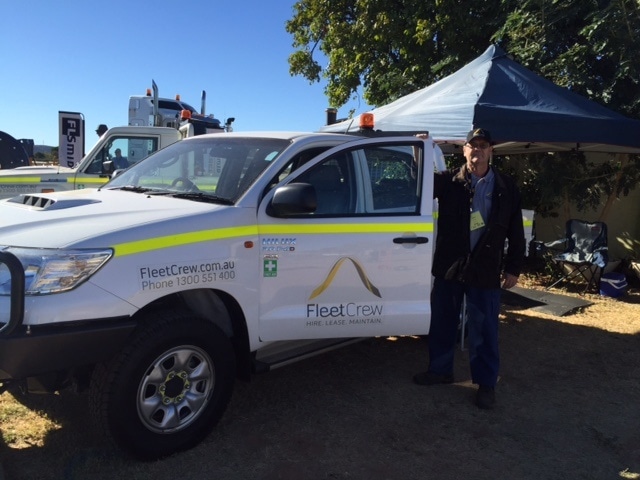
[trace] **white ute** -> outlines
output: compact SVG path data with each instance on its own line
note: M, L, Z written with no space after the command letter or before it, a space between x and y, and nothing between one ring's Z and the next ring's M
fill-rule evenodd
M89 401L107 435L122 449L140 459L155 459L196 445L215 427L230 399L235 381L363 337L428 333L430 322L430 292L433 237L433 171L439 150L432 142L411 136L368 138L352 135L312 133L231 133L196 136L177 142L130 167L101 188L17 196L0 202L0 392L16 384L29 391L50 392L71 384L89 387Z
M113 160L118 149L122 154L127 166L131 166L156 151L185 138L206 133L220 133L232 130L231 124L236 118L229 118L224 126L212 116L204 116L206 92L202 91L202 114L195 113L192 107L177 100L158 98L158 86L153 81L153 96L131 96L129 102L129 125L111 128L104 133L76 167L61 165L39 166L26 166L4 170L0 169L0 199L9 198L20 194L56 192L87 188L96 188L106 183L114 172Z

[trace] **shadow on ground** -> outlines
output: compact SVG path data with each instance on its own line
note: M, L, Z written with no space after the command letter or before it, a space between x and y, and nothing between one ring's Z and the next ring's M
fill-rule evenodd
M218 478L225 479L403 479L494 479L546 480L574 478L597 479L634 478L628 474L640 472L640 336L619 334L540 318L520 316L517 311L508 311L501 327L502 374L498 387L498 407L492 411L479 411L473 404L475 389L469 381L467 352L456 352L456 383L449 386L423 387L412 384L411 376L426 367L426 342L421 338L372 339L253 378L251 383L238 383L229 409L214 433L195 449L154 463L137 463L104 446L88 425L86 406L82 397L71 393L29 401L31 406L45 412L62 427L49 435L42 447L16 449L3 445L1 457L7 480L34 479L96 479L133 478L145 480Z

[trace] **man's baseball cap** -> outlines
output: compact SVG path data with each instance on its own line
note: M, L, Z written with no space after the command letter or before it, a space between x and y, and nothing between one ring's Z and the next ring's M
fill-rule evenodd
M469 142L477 138L485 140L490 144L493 145L493 142L490 135L489 131L481 128L476 129L472 130L467 134L466 141Z

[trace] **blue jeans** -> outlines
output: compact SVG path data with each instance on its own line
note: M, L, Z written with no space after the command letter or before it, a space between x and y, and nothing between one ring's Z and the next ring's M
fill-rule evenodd
M429 357L429 371L441 375L451 375L453 371L456 340L463 300L466 294L468 342L472 382L483 386L494 387L497 381L499 368L498 329L498 319L500 307L500 289L491 289L470 287L458 281L435 278L431 296L432 319L428 337Z

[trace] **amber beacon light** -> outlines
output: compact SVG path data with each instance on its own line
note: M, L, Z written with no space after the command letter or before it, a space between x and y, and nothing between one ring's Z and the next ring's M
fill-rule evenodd
M359 125L361 129L373 129L374 127L374 114L372 113L363 113L360 117L360 121Z

